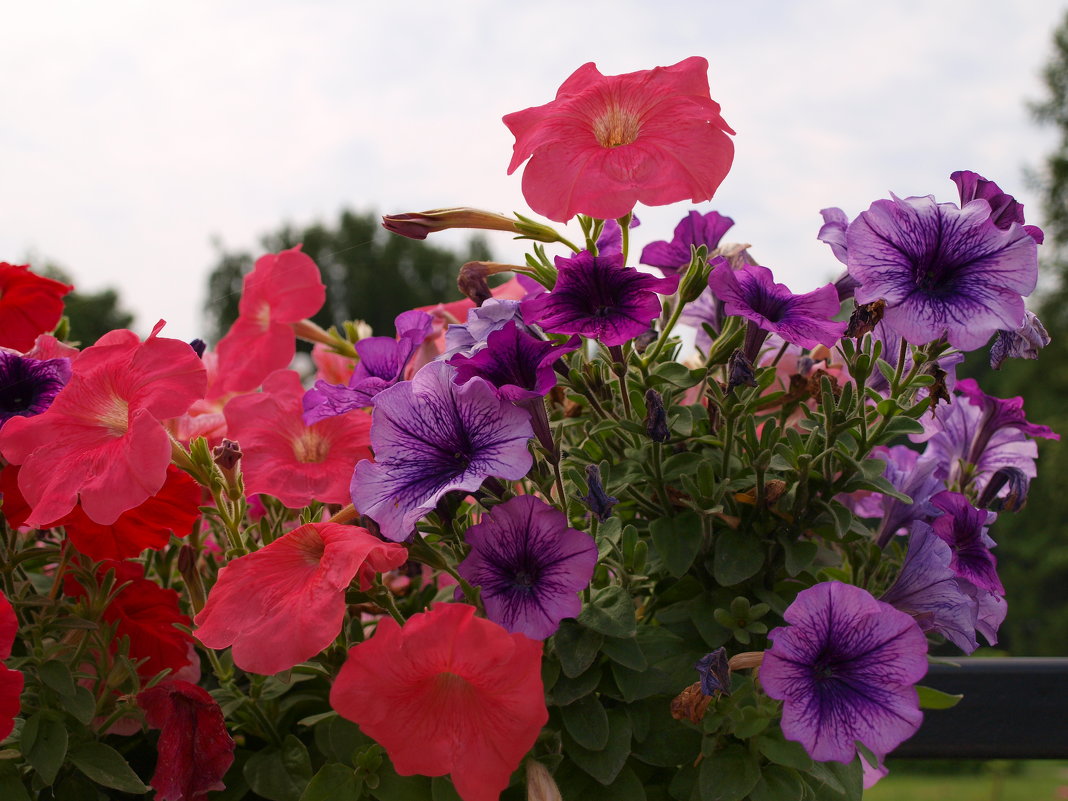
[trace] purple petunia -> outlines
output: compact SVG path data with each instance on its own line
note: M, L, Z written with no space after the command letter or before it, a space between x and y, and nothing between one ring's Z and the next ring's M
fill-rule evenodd
M71 364L68 358L47 359L43 360L26 357L12 351L0 349L0 428L12 417L31 417L45 412L59 392L71 378Z
M659 268L667 274L676 273L688 266L691 260L691 248L705 246L710 255L717 247L722 237L734 224L733 220L714 211L704 214L692 209L675 228L673 240L652 242L643 248L640 263Z
M677 290L679 275L661 279L623 266L621 253L595 258L585 250L570 258L556 257L557 281L552 291L523 301L521 309L524 322L537 324L547 331L596 338L609 347L620 345L648 330L651 323L661 312L661 302L657 294L670 295Z
M1013 196L1003 192L997 184L971 171L956 171L949 177L957 185L960 196L961 207L976 199L982 199L991 206L991 220L995 226L1006 231L1015 223L1021 224L1030 237L1038 244L1043 244L1044 235L1041 229L1032 225L1025 225L1024 208Z
M370 406L375 396L384 389L397 383L401 378L409 360L429 332L432 324L432 317L423 311L411 310L396 316L395 323L398 338L382 337L371 337L359 340L354 344L359 360L347 386L334 385L322 380L317 381L314 388L306 392L303 398L303 420L307 425L360 408Z
M1034 290L1037 279L1037 252L1035 242L1023 227L1013 223L1006 231L993 224L989 202L977 199L960 208L950 203L937 204L932 196L900 199L893 195L891 200L878 200L850 224L846 237L848 271L861 283L854 293L858 303L886 300L884 324L916 346L945 336L951 345L965 351L981 347L998 329L1015 330L1024 318L1023 296Z
M1050 344L1051 338L1038 317L1032 311L1026 311L1023 323L1015 331L999 330L991 346L990 355L990 367L998 371L1007 357L1033 360L1038 358L1040 350Z
M526 442L534 435L526 412L497 397L494 387L481 378L473 378L462 386L454 384L455 368L438 361L425 366L410 380L381 391L375 398L370 437L376 462L362 461L356 466L350 489L355 507L378 523L385 538L400 542L410 535L417 521L430 511L448 491L476 491L489 476L515 481L525 476L533 462Z
M898 491L912 499L912 503L907 503L891 496L878 493L866 494L857 499L849 498L843 499L858 516L869 518L882 518L876 533L876 543L884 548L894 536L910 526L914 520L927 519L940 514L939 509L931 504L931 498L945 489L945 484L938 474L939 463L935 459L924 458L916 451L906 446L896 445L890 447L878 446L872 450L871 456L887 461L884 476Z
M569 527L565 514L533 496L523 494L496 506L477 524L468 528L464 536L472 550L456 569L470 584L479 586L488 618L514 633L521 633L533 639L544 640L557 630L562 619L577 616L582 608L578 593L589 584L597 561L597 548L592 536Z
M932 522L933 532L950 547L952 554L950 566L956 574L967 580L977 588L1002 596L1005 592L996 570L996 560L990 549L997 544L987 534L988 527L996 520L996 514L973 507L962 494L946 491L933 497L931 503L944 513Z
M922 720L915 683L927 673L927 640L913 618L876 599L863 589L838 582L824 582L801 592L783 615L788 625L769 632L773 645L765 654L759 677L768 696L783 701L782 732L787 739L800 742L814 760L850 763L856 755L855 741L859 741L878 756L889 753L918 729Z
M489 334L500 329L513 319L522 322L519 312L520 303L516 300L489 298L480 306L468 310L466 323L460 324L449 324L445 336L445 350L439 359L446 360L457 354L470 355L485 347Z

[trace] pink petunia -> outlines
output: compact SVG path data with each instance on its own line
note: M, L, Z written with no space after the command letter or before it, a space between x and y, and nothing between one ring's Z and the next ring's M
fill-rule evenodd
M244 279L238 318L217 346L221 380L215 391L219 393L252 391L272 372L287 367L295 354L295 336L292 324L316 314L325 302L325 287L322 283L319 270L313 260L298 247L261 257Z
M691 57L671 66L613 76L603 76L592 62L582 66L565 81L552 102L504 116L504 121L516 139L509 175L530 156L522 181L523 194L532 209L554 221L565 222L578 213L604 219L623 217L638 203L664 205L689 199L696 203L710 200L729 170L733 159L732 130L721 117L719 105L710 98L707 75L708 63L703 57Z
M278 370L263 382L263 392L234 397L225 408L228 436L240 442L243 454L242 467L248 494L263 493L274 496L289 508L301 508L316 500L327 503L344 504L349 503L349 485L354 467L359 460L372 458L369 443L371 416L363 411L353 411L306 426L302 419L302 399L304 391L297 373L291 370Z
M235 560L222 568L204 609L195 618L197 636L204 645L217 650L233 645L233 662L247 672L273 674L310 659L329 645L341 631L345 610L345 591L357 575L362 589L368 589L374 574L394 569L408 561L407 548L393 543L386 543L363 528L329 523L304 524L259 550Z
M0 434L0 451L9 462L22 465L18 485L32 510L25 524L40 527L67 515L80 500L84 512L97 523L111 524L125 511L139 505L160 490L165 480L172 453L172 442L161 421L183 414L206 391L205 367L187 343L157 336L164 323L160 320L144 343L130 330L111 331L77 357L70 381L44 414L10 419Z

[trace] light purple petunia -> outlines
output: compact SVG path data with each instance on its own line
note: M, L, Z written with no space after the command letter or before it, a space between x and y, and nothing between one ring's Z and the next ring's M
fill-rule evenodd
M485 346L489 334L500 329L513 320L523 321L519 314L520 301L515 300L490 298L480 306L468 310L466 324L449 324L445 336L445 349L439 359L446 360L457 354L471 355Z
M1041 229L1032 225L1025 225L1024 208L1013 196L1003 192L997 184L971 171L955 171L950 177L958 187L961 207L976 199L983 199L991 206L991 220L995 226L1006 231L1015 223L1022 225L1027 232L1037 244L1043 244L1044 235Z
M460 387L454 383L455 369L442 362L433 362L423 367L411 380L386 389L375 397L370 438L376 462L361 461L356 467L350 488L354 507L379 523L383 537L398 542L408 539L417 521L430 511L446 493L453 490L476 491L489 476L513 481L524 477L533 463L526 442L534 435L526 412L499 398L492 386L482 378L473 378Z
M347 386L335 385L320 379L303 397L303 420L307 426L323 419L370 406L375 396L384 389L394 385L400 380L409 361L431 329L433 318L423 311L411 310L402 313L394 319L398 338L382 337L370 337L356 341L354 348L360 358Z
M674 231L674 238L670 241L656 241L645 246L641 256L640 263L659 268L667 274L676 273L688 266L691 260L691 248L705 246L709 255L717 248L722 237L734 224L733 220L714 211L704 214L692 209L677 225Z
M16 352L0 348L0 427L14 417L31 417L42 413L48 409L55 397L71 378L71 364L69 358L60 358L43 360L23 356Z
M589 584L597 561L597 546L590 535L568 527L566 515L532 495L521 495L496 506L463 535L472 550L456 569L472 585L480 586L487 617L511 632L524 634L532 639L544 640L557 630L562 619L577 616L581 610L579 592Z
M996 560L990 549L997 544L987 534L988 527L996 520L996 513L974 508L962 494L946 491L933 497L931 503L944 513L933 520L932 527L935 534L950 547L952 554L950 566L958 576L966 579L979 589L1002 596L1006 593L997 573Z
M679 276L660 278L622 266L622 254L594 257L585 250L570 258L556 257L557 281L552 291L523 301L521 308L524 321L540 325L544 330L556 333L575 334L600 340L605 346L618 346L646 332L663 307L657 294L671 295L677 290Z
M849 225L846 240L849 272L861 283L854 293L858 304L882 299L887 302L883 323L917 346L945 336L951 345L967 352L982 346L999 329L1016 329L1024 318L1023 296L1033 291L1037 280L1037 244L1017 223L1002 231L991 220L989 203L978 199L961 208L949 203L937 204L932 196L901 199L893 195L891 200L878 200Z
M849 219L842 209L835 207L821 209L820 213L823 218L824 222L817 235L817 239L830 247L834 256L843 264L847 264L847 244L846 235L849 225Z
M788 625L769 632L773 647L766 651L759 676L768 696L783 701L782 732L787 739L800 742L814 760L850 763L856 755L855 741L859 741L879 757L889 753L918 729L922 720L915 684L927 673L927 639L912 617L876 599L863 589L838 582L824 582L801 592L783 615Z
M622 253L622 229L614 218L605 221L602 231L596 242L598 255L603 256ZM628 229L633 229L640 226L640 221L637 216L632 216Z
M990 367L998 371L1007 357L1033 360L1038 358L1040 350L1050 344L1051 338L1038 317L1032 311L1026 311L1023 323L1015 331L999 330L991 346L990 355Z

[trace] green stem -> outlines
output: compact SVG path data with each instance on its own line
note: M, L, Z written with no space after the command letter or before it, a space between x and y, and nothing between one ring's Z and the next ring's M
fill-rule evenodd
M679 298L672 311L671 315L653 347L642 360L643 367L647 367L660 353L670 336L681 315L684 305Z

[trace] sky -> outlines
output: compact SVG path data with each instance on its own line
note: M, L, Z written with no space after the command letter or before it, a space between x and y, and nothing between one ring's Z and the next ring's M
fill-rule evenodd
M144 334L158 318L169 321L164 334L185 339L200 336L207 275L217 255L215 243L256 252L259 238L285 221L301 225L335 219L342 208L387 213L463 205L526 214L518 173L506 175L513 139L500 120L504 114L550 101L565 78L587 61L611 75L676 63L693 54L708 58L711 94L736 132L734 166L712 202L635 209L642 222L633 244L667 238L688 209L717 210L737 221L726 240L752 243L752 254L795 291L808 291L836 277L840 266L816 237L822 208L839 205L851 218L888 193L958 200L949 173L969 168L995 181L1027 205L1029 222L1041 223L1036 198L1023 177L1054 146L1054 132L1035 128L1026 103L1042 97L1041 71L1067 4L1050 0L901 0L897 2L661 0L508 3L501 0L380 2L72 2L26 3L0 0L0 110L0 262L58 262L86 292L114 286ZM494 254L503 261L521 260L522 246L503 234L489 234ZM446 231L438 242L458 246L464 235Z

